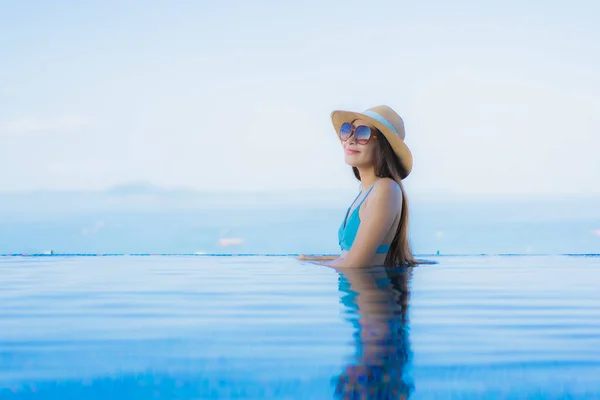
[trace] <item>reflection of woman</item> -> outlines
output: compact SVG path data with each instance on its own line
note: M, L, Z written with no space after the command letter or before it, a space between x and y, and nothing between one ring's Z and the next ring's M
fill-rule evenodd
M360 181L360 192L349 208L338 232L338 239L342 254L335 257L303 256L299 259L313 261L334 267L358 267L376 265L394 266L415 263L408 240L408 204L402 182L411 172L413 160L411 152L404 142L405 133L403 120L395 111L386 106L377 106L361 113L346 111L334 111L331 115L332 121L343 147L346 163L351 166L355 177Z
M356 328L355 338L356 350L355 361L336 379L336 396L341 399L408 399L413 388L407 379L407 365L410 359L408 332L408 321L409 279L412 272L411 268L398 268L373 267L369 268L348 268L340 271L339 286L342 296L341 302L345 305L348 318Z

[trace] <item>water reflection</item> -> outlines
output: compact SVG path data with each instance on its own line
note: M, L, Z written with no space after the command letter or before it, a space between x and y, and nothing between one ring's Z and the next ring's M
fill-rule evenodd
M413 386L408 375L411 354L409 337L408 308L410 294L409 289L409 282L412 275L412 268L402 268L388 269L384 267L375 267L367 269L339 269L339 289L341 293L341 302L344 306L345 317L354 327L354 339L356 351L353 359L341 374L334 379L336 397L340 399L408 399L413 390Z

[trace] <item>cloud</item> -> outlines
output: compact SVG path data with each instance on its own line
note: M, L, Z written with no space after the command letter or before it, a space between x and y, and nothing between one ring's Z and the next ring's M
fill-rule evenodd
M56 133L64 133L77 130L87 125L89 121L85 117L74 115L64 115L59 117L49 118L32 118L28 117L15 119L0 124L0 135L16 135L18 136L45 133L49 132Z
M84 228L80 231L80 234L84 236L94 235L98 233L98 232L106 227L106 223L103 221L97 221L92 227L88 227Z

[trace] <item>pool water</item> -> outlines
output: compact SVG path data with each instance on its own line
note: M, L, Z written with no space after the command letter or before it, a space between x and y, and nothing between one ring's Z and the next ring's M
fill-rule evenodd
M55 257L6 257L0 259L0 399L351 399L596 399L600 398L600 257L566 256L507 256L427 257L437 263L407 270L361 269L339 271L287 257L256 257L175 256Z

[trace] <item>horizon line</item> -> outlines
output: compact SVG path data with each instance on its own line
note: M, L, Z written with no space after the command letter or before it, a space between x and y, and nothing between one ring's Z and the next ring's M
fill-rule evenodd
M121 257L175 257L179 256L202 257L296 257L302 254L313 256L331 256L336 254L322 253L30 253L6 253L0 255L0 257L27 257L31 258L40 257ZM600 253L449 253L445 254L425 253L420 254L416 253L414 257L506 257L525 256L529 257L550 256L585 257L600 257Z

